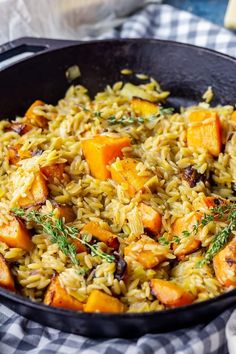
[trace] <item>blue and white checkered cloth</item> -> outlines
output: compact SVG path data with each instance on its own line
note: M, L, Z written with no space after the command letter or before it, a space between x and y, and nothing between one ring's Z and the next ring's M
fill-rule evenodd
M166 334L148 334L136 339L123 339L119 338L109 339L91 339L76 335L61 332L51 328L44 327L34 322L27 320L0 304L0 354L63 354L73 354L77 353L86 354L166 354L217 354L236 353L236 340L234 334L236 330L236 313L231 308L209 323L199 325L193 328L180 330ZM236 36L231 32L210 23L189 13L175 9L167 5L158 5L153 3L148 5L143 9L129 18L121 27L106 33L102 38L118 38L151 37L165 39L169 39L211 48L231 55L236 56Z

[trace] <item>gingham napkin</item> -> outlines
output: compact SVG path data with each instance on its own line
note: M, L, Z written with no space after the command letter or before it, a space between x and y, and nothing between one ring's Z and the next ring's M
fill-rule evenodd
M179 330L166 334L148 334L136 339L125 339L117 338L105 340L93 339L61 332L57 330L45 327L22 317L1 305L0 310L0 354L63 354L73 354L77 353L86 354L171 354L228 354L227 341L229 346L230 354L236 354L236 313L233 308L228 310L209 323L199 325L193 328ZM149 4L142 11L131 16L120 28L110 31L103 35L103 38L122 37L151 37L174 40L204 46L236 56L236 37L233 33L183 11L179 11L166 5Z

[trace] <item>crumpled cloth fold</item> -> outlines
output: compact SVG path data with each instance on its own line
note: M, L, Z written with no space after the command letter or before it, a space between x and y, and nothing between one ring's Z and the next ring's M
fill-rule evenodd
M79 39L90 36L97 36L101 35L108 30L122 23L129 14L151 2L147 0L57 0L0 0L0 43L7 42L17 38L26 36L41 37L64 39ZM161 2L161 0L152 0L153 3Z

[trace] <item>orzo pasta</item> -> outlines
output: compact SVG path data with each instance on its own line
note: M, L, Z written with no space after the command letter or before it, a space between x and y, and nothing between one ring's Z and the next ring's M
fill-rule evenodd
M211 108L209 103L201 102L198 106L182 108L180 114L164 104L169 93L161 90L157 82L152 79L147 83L139 85L116 83L91 99L85 87L73 85L55 107L38 100L29 108L24 117L17 117L14 122L0 121L0 148L1 158L0 181L0 257L1 268L0 285L38 302L79 311L98 312L144 312L185 305L211 298L236 285L236 210L234 206L236 189L236 114L232 106ZM204 97L208 102L213 94L210 87ZM147 78L139 75L142 80Z

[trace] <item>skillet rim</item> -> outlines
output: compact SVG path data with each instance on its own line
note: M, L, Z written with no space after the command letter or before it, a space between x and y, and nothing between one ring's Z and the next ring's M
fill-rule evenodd
M197 312L198 308L203 308L214 303L218 303L222 300L236 296L236 288L225 292L213 298L188 305L179 307L156 311L143 312L107 313L92 313L75 311L49 306L42 303L38 303L33 301L28 298L21 295L12 293L0 287L0 296L4 297L17 305L22 305L34 310L41 310L45 313L52 314L50 313L61 315L80 318L83 319L95 319L105 320L111 317L115 319L129 319L142 318L146 319L149 317L157 316L177 315L187 311ZM137 38L132 38L103 39L99 39L88 41L76 41L58 40L59 46L54 46L50 47L50 39L45 38L45 41L48 41L49 45L45 50L36 53L29 57L20 59L15 62L4 67L0 68L0 74L5 71L7 71L20 64L28 61L32 61L36 58L65 49L80 46L85 46L110 43L125 44L141 42L140 43L160 44L174 47L178 47L192 49L204 54L209 54L215 57L219 57L224 60L233 62L236 66L236 58L209 48L205 48L200 46L170 40L151 38ZM27 37L21 37L12 42L14 42L33 39L37 45L37 38Z
M50 47L50 40L54 43L55 39L44 38L45 41L48 41L49 47L47 47L43 50L35 53L28 57L20 59L13 63L6 66L0 67L0 72L7 71L16 65L25 62L30 61L37 57L49 54L49 53L78 46L84 46L102 43L126 43L136 42L156 43L165 44L173 46L182 47L197 50L201 52L210 54L216 57L220 57L227 60L231 61L236 64L236 57L231 56L227 54L219 52L213 49L182 42L172 40L168 40L148 37L144 38L135 37L133 38L97 39L93 40L77 41L75 40L73 44L72 41L68 40L61 39L57 39L59 45ZM25 37L20 37L12 42L20 41L22 46L22 40L25 40L27 45L27 40L34 40L37 46L37 41L43 38ZM6 60L0 61L0 62L4 62ZM6 42L3 46L7 44Z
M94 317L94 319L107 319L110 317L115 317L115 319L124 319L146 318L159 315L163 316L171 314L176 315L181 312L189 310L195 312L200 307L202 308L225 299L236 296L236 288L225 292L215 297L188 305L156 311L140 312L134 312L112 313L104 313L88 312L76 311L50 306L43 303L39 303L35 302L24 296L12 293L4 288L0 288L0 295L9 300L17 302L18 305L23 305L33 310L41 310L47 313L57 313L61 315L76 317L78 316L83 319Z

